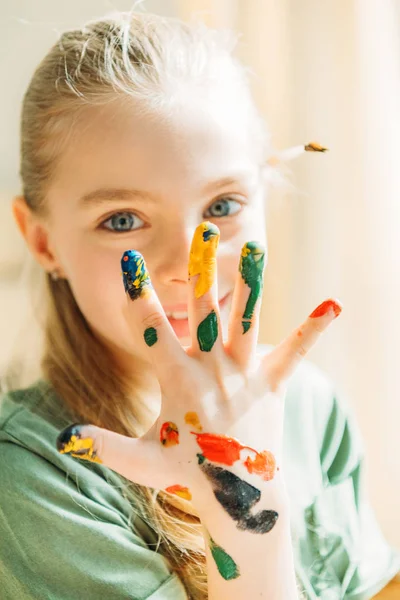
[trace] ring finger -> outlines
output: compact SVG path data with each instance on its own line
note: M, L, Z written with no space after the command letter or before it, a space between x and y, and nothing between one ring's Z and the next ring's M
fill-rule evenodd
M256 352L259 328L259 319L262 297L266 250L262 244L256 241L248 241L242 248L229 321L228 328L228 338L226 346L227 353L244 369L251 364Z

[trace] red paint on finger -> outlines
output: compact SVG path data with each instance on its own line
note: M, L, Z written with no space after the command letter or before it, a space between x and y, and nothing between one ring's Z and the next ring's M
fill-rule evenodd
M326 300L317 307L309 316L311 318L317 318L323 316L328 313L332 308L333 312L334 310L335 318L338 317L342 310L342 306L338 302L334 300Z
M267 451L262 452L257 454L255 458L253 459L249 457L245 460L244 464L246 467L249 473L254 473L261 476L263 480L268 481L274 478L276 469L276 461L274 456L271 452Z
M178 428L176 424L172 422L165 422L162 426L160 430L160 441L163 445L163 446L167 447L179 444L179 433Z

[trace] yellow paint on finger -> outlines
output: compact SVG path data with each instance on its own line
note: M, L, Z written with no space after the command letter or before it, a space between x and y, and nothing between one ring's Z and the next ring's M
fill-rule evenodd
M153 295L153 290L149 287L143 287L141 293L141 298L142 298L146 299L151 298L149 297Z
M201 424L197 413L195 412L187 412L185 415L185 423L194 427L198 431L202 431L203 429Z
M78 458L88 460L92 462L102 463L101 459L96 455L96 451L94 447L94 441L91 437L84 438L80 438L75 435L72 435L69 441L59 453L68 453L72 456Z
M216 260L216 256L220 235L219 228L210 222L206 221L200 224L196 229L193 238L190 252L189 263L189 278L199 274L195 287L195 297L200 298L211 288L214 281L216 268L217 264Z

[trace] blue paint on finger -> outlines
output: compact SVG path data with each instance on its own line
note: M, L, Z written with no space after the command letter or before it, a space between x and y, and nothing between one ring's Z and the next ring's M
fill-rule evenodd
M151 289L153 289L150 278L143 256L138 252L134 250L129 250L123 253L123 256L121 260L121 265L123 280L125 291L129 296L131 300L135 300L140 297L146 296L146 292Z

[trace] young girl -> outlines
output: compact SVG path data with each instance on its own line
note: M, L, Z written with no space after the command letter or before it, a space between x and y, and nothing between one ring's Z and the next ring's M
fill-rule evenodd
M42 273L44 342L40 376L28 387L4 387L0 417L0 575L2 599L192 599L309 598L367 600L384 587L400 568L399 556L384 541L364 494L362 445L348 408L326 376L311 363L299 361L341 310L339 302L325 301L278 347L256 345L266 246L264 209L271 152L267 133L251 99L244 70L231 55L232 45L220 32L148 14L122 13L63 34L36 70L24 98L21 129L21 173L24 195L14 198L12 214Z

